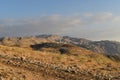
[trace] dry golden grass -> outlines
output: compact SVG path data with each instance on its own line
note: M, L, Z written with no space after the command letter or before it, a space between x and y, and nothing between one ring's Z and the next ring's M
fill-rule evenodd
M79 68L81 70L86 70L90 69L88 70L96 69L96 70L102 67L104 67L109 64L113 67L119 67L120 65L120 63L118 63L114 61L113 61L101 54L98 54L82 48L79 48L75 47L71 48L71 50L72 54L70 55L63 54L50 52L43 50L45 51L35 51L29 48L10 47L0 45L0 55L6 55L6 56L11 58L15 58L19 57L18 58L22 57L24 60L31 61L37 63L35 62L40 62L48 64L54 64L59 66L59 65L64 67L65 68L71 66L75 66ZM7 78L6 79L10 80L10 78L16 77L20 77L24 75L26 75L26 79L23 80L32 80L32 78L38 80L36 79L41 80L45 80L49 79L54 80L59 80L59 77L57 78L48 74L47 75L43 74L42 73L44 72L39 72L39 75L38 72L32 71L27 70L20 67L16 68L13 65L12 67L9 65L5 64L5 66L1 61L0 63L0 74L4 74L1 72L5 72L3 73L6 74ZM107 70L100 72L103 73ZM48 71L49 74L52 71ZM21 73L20 75L18 74L19 72ZM3 60L1 57L0 59ZM24 65L23 62L22 64ZM8 73L13 73L11 74ZM90 77L86 78L87 79ZM3 68L4 66L4 70ZM34 68L33 66L32 68ZM66 77L65 75L64 77ZM61 78L60 80L62 80Z
M29 58L36 59L48 62L49 64L49 62L53 63L57 63L56 62L61 64L62 63L66 63L66 64L70 62L73 63L73 62L79 64L87 62L86 63L88 62L92 64L92 62L95 63L93 62L100 64L109 63L109 62L113 63L111 62L116 63L114 62L108 58L101 54L98 54L88 50L81 48L75 48L71 49L72 55L68 55L64 54L61 55L60 53L54 54L56 53L45 51L33 51L35 50L25 48L13 47L1 46L0 44L0 54L3 53L6 55L12 56L16 56ZM75 55L76 54L78 55Z

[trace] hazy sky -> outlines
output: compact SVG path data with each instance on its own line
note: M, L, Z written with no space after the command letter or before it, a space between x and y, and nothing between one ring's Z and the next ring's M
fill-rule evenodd
M0 37L7 36L22 36L31 35L48 34L52 34L65 35L77 37L85 38L93 40L115 40L120 41L120 0L0 0Z

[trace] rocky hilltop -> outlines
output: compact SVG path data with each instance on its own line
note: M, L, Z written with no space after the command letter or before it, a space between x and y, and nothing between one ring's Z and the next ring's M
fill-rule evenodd
M26 37L11 37L1 38L0 41L0 80L120 80L120 62L115 60L119 60L119 42L109 41L93 41L85 39L79 38L75 38L67 36L49 35L38 35L40 36ZM104 53L105 54L100 54L100 53Z
M105 56L101 54L95 53L89 50L87 50L83 48L78 47L74 45L53 43L42 43L44 44L34 45L34 48L36 49L40 51L37 51L33 49L17 47L12 47L4 46L0 45L0 79L3 80L120 80L120 63L112 60ZM59 49L62 47L67 48L67 52L62 53L58 52L58 48ZM48 52L48 48L50 48L49 50L53 50ZM44 51L42 50L41 49L41 48L45 50Z
M69 44L73 44L87 49L98 53L103 53L109 56L113 56L117 58L119 58L120 56L120 42L114 41L108 41L110 40L102 41L93 41L81 38L75 38L67 36L50 35L37 35L39 36L25 37L15 37L7 38L9 37L1 38L0 40L0 44L2 45L11 46L26 47L31 47L29 46L34 45L47 42L53 42L60 43Z

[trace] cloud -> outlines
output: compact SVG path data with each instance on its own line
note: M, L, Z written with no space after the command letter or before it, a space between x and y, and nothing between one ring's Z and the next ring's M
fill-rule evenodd
M26 35L30 34L30 35L39 33L43 33L50 34L48 33L52 34L50 33L54 34L58 34L62 32L60 31L66 30L66 28L68 28L80 25L82 24L82 20L81 22L80 17L68 16L54 15L50 15L52 16L42 16L37 18L27 19L8 19L0 20L0 29L1 29L5 32L6 30L6 34L11 35L15 35L20 34L18 35L22 34L20 35ZM16 33L16 34L12 34L15 33Z
M90 13L86 13L82 15L65 16L57 14L48 16L42 16L34 18L20 19L0 19L0 37L5 36L22 36L31 35L48 34L53 34L64 35L68 35L80 37L86 38L94 40L107 39L114 39L114 40L118 39L120 40L119 34L120 34L119 30L120 28L120 16L116 16L111 13L102 13L96 14ZM116 36L111 36L114 35Z
M99 14L92 16L93 20L93 21L102 22L112 20L114 18L112 14L113 13L102 13L104 14Z

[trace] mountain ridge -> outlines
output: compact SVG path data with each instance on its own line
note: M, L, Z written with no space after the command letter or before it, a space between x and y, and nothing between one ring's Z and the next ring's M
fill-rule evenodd
M38 37L16 37L12 38L8 37L0 39L0 79L3 80L33 80L31 79L38 80L84 80L91 80L89 79L96 80L120 80L120 62L115 60L111 60L114 58L112 56L108 56L94 52L85 48L86 46L91 49L92 48L93 48L99 43L97 42L93 42L95 44L91 47L90 47L90 42L92 46L92 42L92 41L80 38L64 37L58 36L56 35L48 36L44 35L46 36ZM102 45L103 46L105 42L103 42ZM108 40L107 43L109 43ZM84 46L81 45L85 44L84 45Z
M30 45L33 45L42 43L51 42L60 43L69 44L73 44L78 46L92 51L98 53L102 53L108 56L114 56L120 58L120 42L114 41L105 40L99 41L93 41L82 38L78 38L66 36L52 35L48 35L45 34L41 35L26 37L5 37L0 39L0 43L1 45L12 46L26 47L30 47Z

